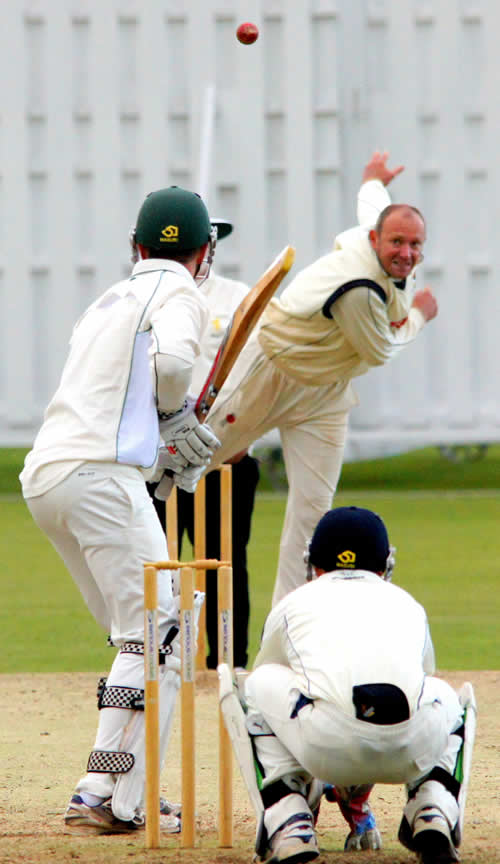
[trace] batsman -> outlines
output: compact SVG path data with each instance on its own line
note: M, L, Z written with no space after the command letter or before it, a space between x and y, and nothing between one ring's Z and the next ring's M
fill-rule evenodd
M452 864L458 860L475 729L476 709L472 685L466 682L457 693L447 682L435 676L435 656L425 610L409 593L391 583L394 555L383 520L373 511L356 507L339 507L325 513L306 548L307 583L291 592L272 609L265 624L260 650L244 687L245 714L232 687L227 665L219 666L221 708L258 819L256 862L263 864L297 864L319 858L315 826L321 796L338 804L349 828L344 851L379 849L383 843L368 801L373 784L406 784L407 798L398 834L401 843L417 855L421 864Z
M144 626L143 563L168 559L166 539L145 485L160 463L164 469L205 465L219 444L208 425L199 423L187 394L209 312L200 284L209 272L214 246L214 235L205 203L193 192L174 186L151 193L141 206L131 238L136 262L130 277L113 285L86 310L73 329L69 354L58 389L46 410L44 421L21 475L23 492L32 515L59 553L91 612L118 650L107 679L98 688L99 721L95 742L65 814L65 831L84 834L130 833L144 827ZM179 682L180 659L178 598L174 596L169 572L159 571L158 620L160 635L160 750L165 754ZM161 823L166 832L179 832L179 817L163 800Z
M99 724L85 775L79 780L64 817L66 831L85 834L127 833L144 827L144 621L143 564L169 559L166 538L144 481L163 478L170 491L174 475L183 489L192 493L195 484L189 472L205 470L220 443L208 424L197 419L196 400L189 395L193 370L210 314L202 286L209 274L217 237L217 227L211 223L206 206L198 194L175 186L150 193L142 204L131 237L134 266L131 277L113 285L86 310L74 327L68 357L60 382L20 477L24 496L33 517L58 551L96 621L103 627L118 652L108 677L98 684ZM160 634L160 751L162 763L170 734L177 691L180 685L179 598L169 572L158 571L158 622ZM236 310L244 335L293 261L293 250L289 249L272 264ZM173 834L180 830L179 809L161 799L161 827ZM198 592L195 609L198 614L204 595Z

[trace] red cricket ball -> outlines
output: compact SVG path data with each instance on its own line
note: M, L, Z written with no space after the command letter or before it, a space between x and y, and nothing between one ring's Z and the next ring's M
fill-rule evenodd
M253 23L249 22L245 22L240 24L236 32L237 38L240 43L246 44L250 44L254 43L257 39L259 35L259 31L257 26Z

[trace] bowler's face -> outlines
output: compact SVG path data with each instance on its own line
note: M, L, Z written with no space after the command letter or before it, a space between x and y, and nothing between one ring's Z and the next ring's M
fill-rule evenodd
M370 241L381 265L388 275L399 280L405 279L420 261L425 240L425 226L421 218L412 211L396 211L387 216L383 224L380 235L374 230L370 231Z

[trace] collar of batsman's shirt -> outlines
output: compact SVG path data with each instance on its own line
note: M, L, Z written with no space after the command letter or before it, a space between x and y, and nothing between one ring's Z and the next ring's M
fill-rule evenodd
M159 258L150 258L146 259L141 259L134 265L131 276L133 277L147 272L162 271L172 272L185 277L193 278L191 274L184 265L177 261Z

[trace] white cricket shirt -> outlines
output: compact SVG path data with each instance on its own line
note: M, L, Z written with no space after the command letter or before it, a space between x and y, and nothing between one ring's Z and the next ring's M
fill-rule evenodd
M388 683L399 687L407 697L411 714L416 710L426 674L434 673L434 653L425 611L421 605L403 589L383 580L374 573L358 570L327 573L289 593L272 609L265 624L261 648L255 662L255 667L265 663L279 663L293 669L299 690L310 698L320 698L332 702L345 712L354 716L353 686L370 683Z
M157 388L154 354L170 354L192 365L199 353L199 344L208 319L208 311L203 294L185 267L178 262L159 259L146 259L136 264L130 277L114 285L90 306L75 325L70 343L70 350L58 388L46 411L43 423L20 476L24 497L38 496L54 486L84 461L102 461L128 464L142 469L147 480L154 472L159 444L159 431L157 411Z
M366 373L371 367L382 365L395 356L403 347L414 339L426 322L422 313L412 305L415 288L415 271L401 284L383 270L369 241L369 230L378 214L390 201L387 191L380 181L369 181L361 186L358 197L358 215L361 224L338 235L335 240L333 251L323 256L298 273L278 297L273 298L264 310L259 327L258 338L264 353L288 376L310 386L322 386L338 380L349 379ZM355 283L359 284L332 302L337 291Z

